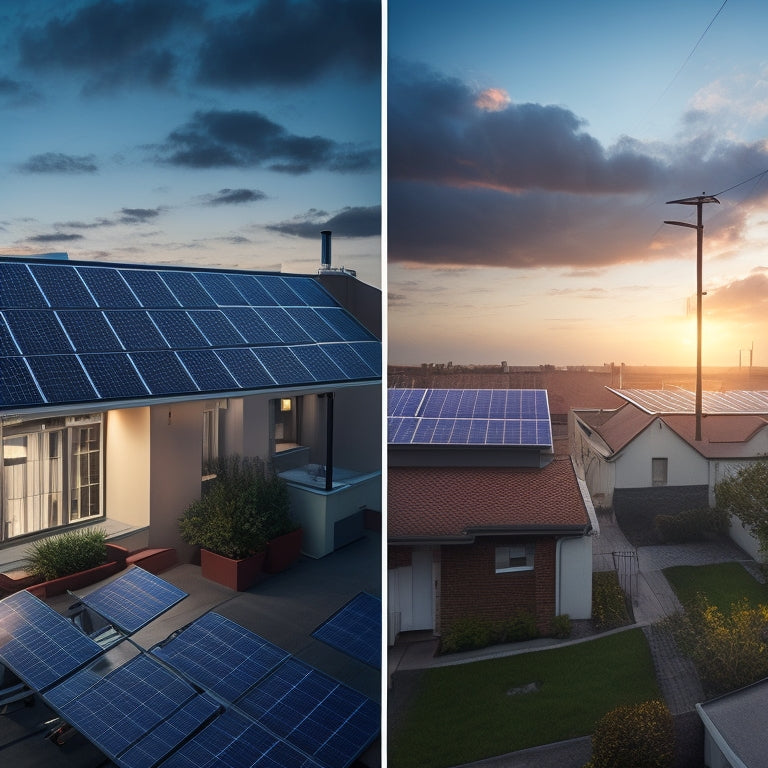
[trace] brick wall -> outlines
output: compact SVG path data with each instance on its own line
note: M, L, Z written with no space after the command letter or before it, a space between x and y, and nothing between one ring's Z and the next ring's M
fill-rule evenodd
M412 563L411 552L412 554L412 547L408 546L390 546L387 548L388 560L388 569L392 569L410 566Z

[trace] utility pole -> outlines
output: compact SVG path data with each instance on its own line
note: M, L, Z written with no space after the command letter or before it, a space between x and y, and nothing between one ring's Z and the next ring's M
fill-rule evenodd
M667 221L663 223L696 229L697 233L697 366L695 416L695 441L701 441L702 399L702 298L705 294L702 290L702 269L703 235L702 208L705 203L719 203L720 201L714 196L701 195L694 197L668 201L667 204L695 205L697 209L697 224L695 225L686 222L672 221Z

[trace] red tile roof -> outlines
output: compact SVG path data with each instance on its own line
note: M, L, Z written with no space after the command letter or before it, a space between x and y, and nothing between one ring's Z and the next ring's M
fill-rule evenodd
M570 458L566 456L559 456L543 468L474 467L470 468L430 467L390 467L388 471L388 533L390 540L406 538L444 538L465 536L471 529L480 528L545 529L550 528L587 528L589 519Z

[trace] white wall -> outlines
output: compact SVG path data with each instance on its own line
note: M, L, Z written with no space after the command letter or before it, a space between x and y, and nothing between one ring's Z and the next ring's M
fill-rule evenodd
M570 618L575 620L591 618L592 604L592 537L587 535L582 537L560 539L558 543L559 550L558 573L558 593L559 601L556 610L558 614L568 614Z

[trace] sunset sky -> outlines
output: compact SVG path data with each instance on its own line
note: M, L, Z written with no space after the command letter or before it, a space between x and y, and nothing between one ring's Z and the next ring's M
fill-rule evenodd
M70 258L250 268L314 273L320 264L321 229L332 229L334 265L354 268L365 282L381 285L381 9L376 0L260 0L4 0L0 5L0 175L0 254L67 251Z
M704 207L704 365L738 365L740 351L754 346L754 365L768 365L768 75L768 6L760 0L688 0L640 3L543 1L536 3L481 0L471 3L388 1L388 226L389 363L400 364L428 362L538 364L604 363L694 365L696 345L696 232L662 223L667 218L695 223L695 207L665 205L666 201L703 194L718 195L721 203Z

